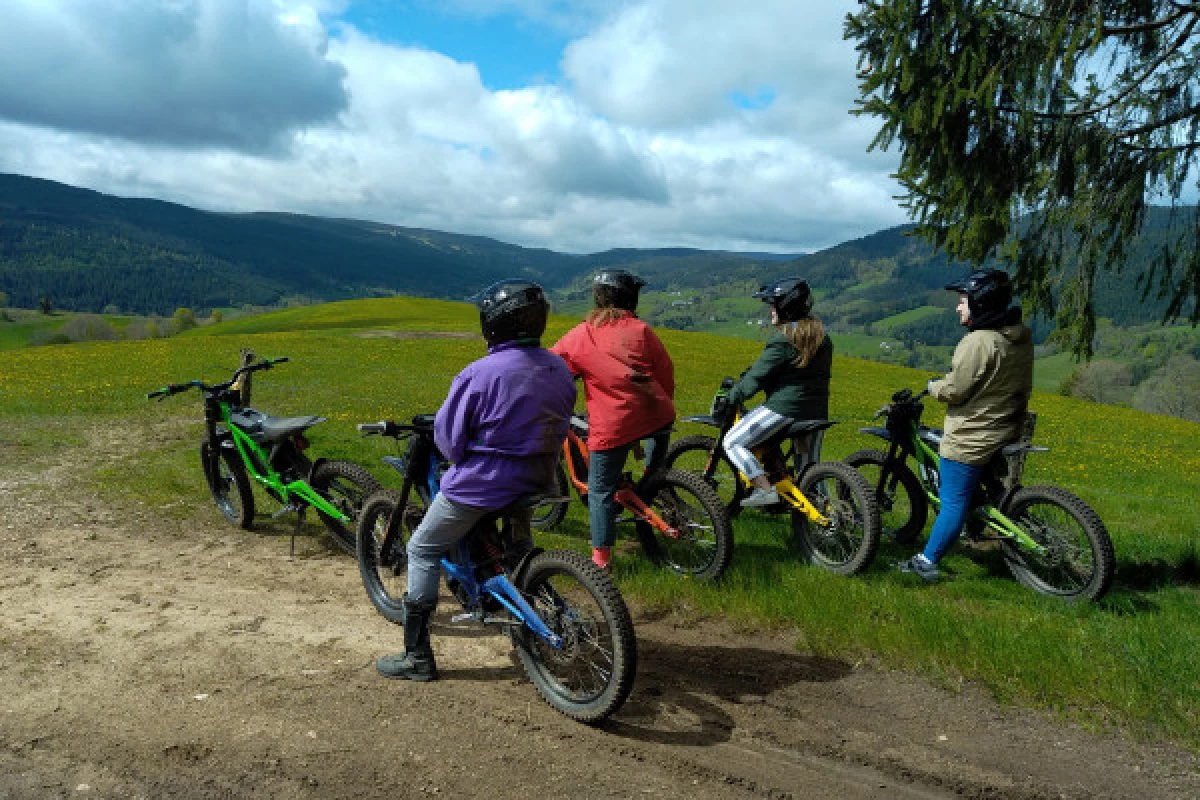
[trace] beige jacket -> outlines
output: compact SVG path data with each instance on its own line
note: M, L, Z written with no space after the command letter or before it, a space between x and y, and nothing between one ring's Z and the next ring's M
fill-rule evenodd
M951 372L941 379L929 382L931 397L948 404L945 421L945 432L940 447L940 456L971 465L984 465L998 448L1018 438L1032 389L1033 351L1031 332L1024 324L1019 323L996 330L979 330L968 333L959 343L954 353Z

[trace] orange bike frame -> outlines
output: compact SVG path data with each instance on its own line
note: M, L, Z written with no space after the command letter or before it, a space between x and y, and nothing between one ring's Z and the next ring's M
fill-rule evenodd
M588 493L588 469L590 465L589 452L585 444L573 430L569 430L563 445L563 457L571 483L583 499ZM652 509L643 502L636 492L632 483L626 476L621 482L614 496L615 501L621 506L633 513L637 520L647 522L665 535L674 538L679 538L680 534L678 530L667 523ZM581 467L582 475L578 474L576 463L577 458Z

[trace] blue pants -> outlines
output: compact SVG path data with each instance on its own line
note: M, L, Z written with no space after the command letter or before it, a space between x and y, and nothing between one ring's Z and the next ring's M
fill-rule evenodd
M621 480L624 465L634 442L605 450L591 451L589 455L588 494L589 516L592 547L613 547L616 540L615 521L619 509L614 497ZM671 429L665 428L645 439L645 468L647 473L659 467L667 453Z
M940 459L940 487L939 492L940 508L924 552L925 557L936 564L957 539L963 528L974 492L979 483L983 467L970 465L944 458Z

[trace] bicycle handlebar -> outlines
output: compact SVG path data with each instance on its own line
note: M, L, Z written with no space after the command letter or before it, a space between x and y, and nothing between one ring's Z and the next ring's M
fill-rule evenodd
M231 387L241 375L257 371L269 369L278 364L290 361L287 356L274 359L268 359L240 368L233 373L233 377L228 381L222 383L209 385L199 380L194 380L184 383L174 383L160 389L147 393L147 399L161 399L195 388L205 391L222 391Z
M416 433L428 433L432 430L430 424L417 424L417 421L428 415L416 415L413 424L399 423L391 420L387 420L371 423L360 423L355 426L364 436L375 435L389 436L397 438Z

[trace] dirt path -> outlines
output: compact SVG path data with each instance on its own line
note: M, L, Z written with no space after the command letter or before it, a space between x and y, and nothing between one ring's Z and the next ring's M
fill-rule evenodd
M619 716L598 730L569 722L541 702L499 635L441 625L434 635L444 680L426 686L384 681L373 672L373 658L399 647L400 631L375 614L363 594L355 563L312 539L301 539L297 558L289 560L287 539L229 529L207 508L192 523L164 525L147 508L117 514L81 488L110 433L98 431L94 444L55 466L2 463L0 482L0 797L445 797L536 796L730 798L921 798L1200 797L1197 761L1177 750L1091 734L1030 712L998 707L976 690L948 693L917 679L796 653L791 635L744 637L717 625L637 615L641 667L633 696Z

